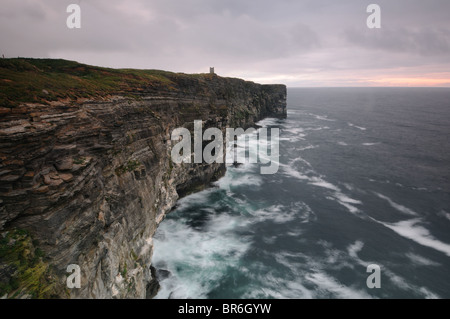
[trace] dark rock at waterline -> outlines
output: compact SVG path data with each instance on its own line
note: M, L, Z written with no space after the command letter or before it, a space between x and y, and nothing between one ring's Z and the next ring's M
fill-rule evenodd
M156 278L160 281L161 281L170 277L171 276L172 276L171 272L165 269L157 269L156 274Z
M157 294L160 288L160 285L157 276L158 276L157 273L156 269L152 266L150 267L152 278L148 284L147 283L146 292L146 297L147 299L151 299L155 297Z
M238 162L234 162L233 165L233 167L237 168L243 165L243 164Z

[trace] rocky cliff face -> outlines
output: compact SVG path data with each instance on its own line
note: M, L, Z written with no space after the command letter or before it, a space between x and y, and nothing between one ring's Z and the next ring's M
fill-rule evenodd
M223 175L225 168L223 164L173 164L170 158L172 130L178 127L193 129L194 120L203 120L203 128L247 127L267 116L284 117L286 113L286 87L282 85L261 85L237 79L223 78L211 75L189 77L172 74L170 89L141 86L131 98L123 94L109 95L100 99L64 99L43 104L22 103L18 106L0 108L0 258L0 286L7 297L118 298L144 298L153 296L157 288L151 268L152 238L159 224L175 204L179 196L199 189ZM81 266L81 289L66 288L67 268L71 263Z

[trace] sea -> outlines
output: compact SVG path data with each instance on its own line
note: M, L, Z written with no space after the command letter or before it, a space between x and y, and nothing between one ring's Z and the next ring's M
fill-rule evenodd
M156 298L249 299L271 298L282 299L324 298L343 299L378 298L450 298L450 89L443 88L288 88L287 119L266 118L258 123L263 128L279 128L279 168L276 174L262 176L259 163L228 167L226 175L208 189L183 198L160 225L155 235L153 261L161 287ZM262 140L246 149L242 135L237 145L248 152L254 151Z

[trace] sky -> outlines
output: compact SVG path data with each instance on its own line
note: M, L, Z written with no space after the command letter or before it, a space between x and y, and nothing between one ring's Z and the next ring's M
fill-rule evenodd
M243 78L261 83L283 83L292 87L366 86L435 86L450 87L450 0L276 0L27 0L0 0L0 55L15 57L63 58L93 65L118 68L158 69L188 73L207 73L212 65L218 75ZM81 29L69 29L65 23L69 15L66 10L71 3L81 6ZM367 28L367 5L377 3L381 9L381 28Z

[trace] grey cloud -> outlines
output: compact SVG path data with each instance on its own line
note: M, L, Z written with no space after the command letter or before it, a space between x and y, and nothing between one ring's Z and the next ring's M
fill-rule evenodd
M424 27L407 29L403 27L393 28L383 28L379 30L359 29L349 29L344 32L344 36L349 43L372 50L380 50L401 52L426 56L444 55L450 58L450 29L436 28L425 26Z
M24 8L24 14L28 16L30 18L39 21L41 21L45 19L47 15L45 9L41 4L37 2L33 2L28 5Z
M226 75L241 76L256 74L262 77L282 79L284 74L288 83L295 83L295 77L320 76L343 74L353 71L355 75L379 74L379 70L392 71L400 68L411 74L439 65L442 70L449 69L450 22L447 16L450 11L450 1L446 0L379 0L375 1L345 0L227 0L27 0L3 0L0 10L0 53L9 56L57 57L74 59L85 63L116 67L158 68L186 72L201 72L214 65ZM366 6L374 1L382 7L382 30L369 30L365 25L367 17ZM82 10L82 29L70 30L64 25L67 17L66 8L69 3L80 3Z
M206 52L219 58L230 60L235 59L250 60L267 59L285 57L289 56L295 53L307 51L317 45L318 41L318 37L311 29L304 25L297 24L287 29L271 27L248 16L241 16L236 18L220 17L212 17L200 20L186 31L182 33L184 40L182 44L188 46L193 44L198 51ZM204 28L205 24L211 28Z

